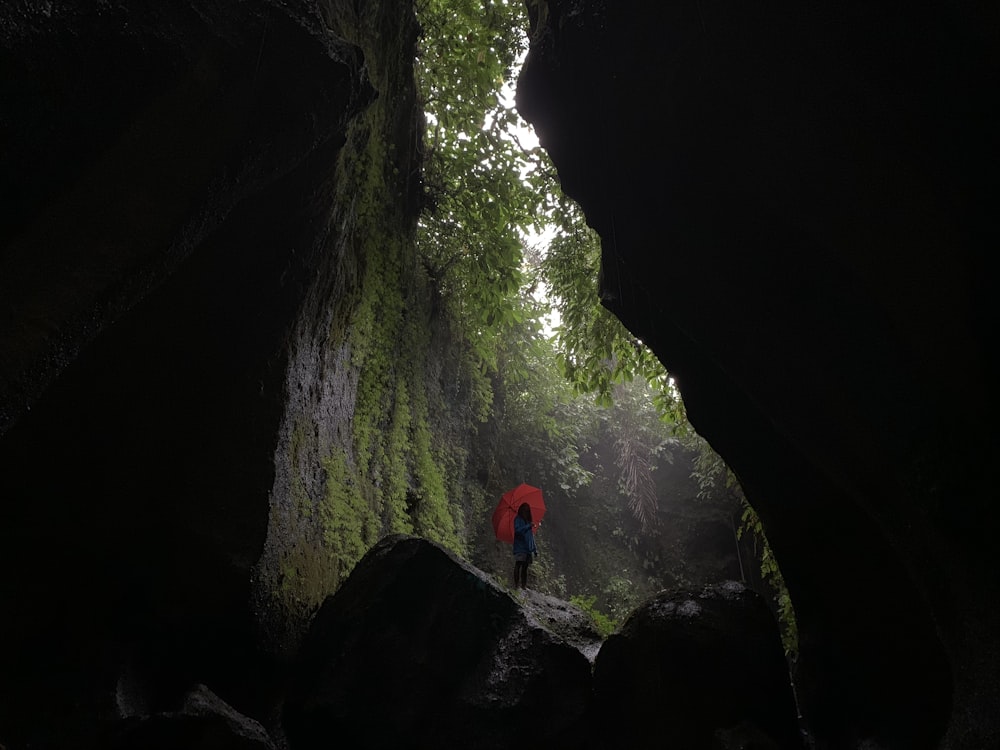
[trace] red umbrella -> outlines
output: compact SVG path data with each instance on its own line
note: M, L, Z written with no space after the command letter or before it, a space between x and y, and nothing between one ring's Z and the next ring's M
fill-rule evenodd
M502 496L492 516L492 523L497 539L512 544L514 540L514 519L521 504L526 503L530 506L534 530L537 530L546 509L541 489L522 483Z

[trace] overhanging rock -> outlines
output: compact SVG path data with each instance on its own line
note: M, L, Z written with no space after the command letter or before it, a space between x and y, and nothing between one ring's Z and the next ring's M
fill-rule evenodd
M982 748L1000 744L1000 573L992 552L1000 527L995 485L997 403L996 248L1000 246L996 213L1000 118L987 94L1000 86L1000 42L994 9L975 4L905 5L887 1L759 4L718 0L652 3L635 0L553 0L528 3L533 12L532 45L518 85L518 106L553 159L565 192L578 201L602 239L602 300L662 361L678 382L691 422L735 471L763 523L795 604L801 641L797 683L804 716L821 747Z

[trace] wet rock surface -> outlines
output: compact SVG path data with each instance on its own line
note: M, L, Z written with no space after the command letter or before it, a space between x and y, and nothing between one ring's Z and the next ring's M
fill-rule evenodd
M151 715L131 717L120 722L110 731L103 744L107 750L173 750L177 748L210 748L214 750L277 750L277 746L259 723L239 713L204 686L200 684L186 696L180 710Z
M634 611L617 634L610 636L598 655L594 676L595 701L599 708L598 730L606 742L634 748L674 746L687 748L740 747L741 738L754 738L751 747L793 749L803 747L787 666L773 618L761 597L736 582L727 582L694 591L662 592Z
M331 176L349 123L374 97L358 49L332 34L325 13L345 10L349 3L223 3L206 0L163 5L127 2L7 3L0 6L0 351L0 611L0 736L9 747L86 747L98 725L118 715L117 689L126 674L132 702L150 714L173 709L191 685L205 682L244 712L256 708L261 662L250 610L251 571L264 543L290 340L308 290L337 276L338 250L327 225L335 190Z
M786 664L775 623L763 599L732 581L693 591L663 592L632 613L620 632L602 644L587 615L569 603L529 590L506 591L487 575L432 542L405 536L385 538L359 563L341 589L323 604L300 652L284 704L283 725L292 750L328 747L334 737L358 747L425 747L440 743L472 748L503 748L523 742L525 735L544 747L593 749L615 747L746 748L796 750L803 747Z
M323 604L303 645L285 703L285 726L290 743L297 750L328 747L332 737L342 739L357 747L424 747L441 743L470 748L506 748L523 742L525 737L545 747L582 747L587 738L586 725L591 707L591 665L588 657L601 639L586 625L586 616L565 603L528 591L521 596L524 606L486 575L435 544L411 537L388 537L362 558L340 590Z

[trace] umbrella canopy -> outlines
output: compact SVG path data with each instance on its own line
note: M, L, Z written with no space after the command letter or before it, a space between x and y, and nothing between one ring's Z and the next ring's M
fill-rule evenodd
M522 483L502 496L492 515L492 523L497 539L512 544L514 540L514 519L522 503L528 503L531 509L533 527L536 531L546 511L541 489Z

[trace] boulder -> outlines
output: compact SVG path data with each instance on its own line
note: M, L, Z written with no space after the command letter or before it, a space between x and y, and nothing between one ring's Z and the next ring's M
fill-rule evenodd
M596 659L594 685L598 730L605 747L658 748L668 746L691 750L745 747L790 750L803 748L791 684L776 623L762 597L733 581L703 587L700 591L662 591L631 613L620 632L609 637Z
M286 734L294 750L311 750L343 743L360 748L452 746L500 750L529 742L540 747L581 747L587 735L585 725L590 707L592 658L600 641L583 612L548 597L525 592L522 603L482 572L433 542L406 536L392 536L381 541L360 561L342 587L322 605L305 640L289 688L284 710Z
M214 750L277 750L277 746L259 723L239 713L204 685L199 685L187 694L180 710L124 719L114 730L104 747L108 750L173 750L177 748L210 748Z

